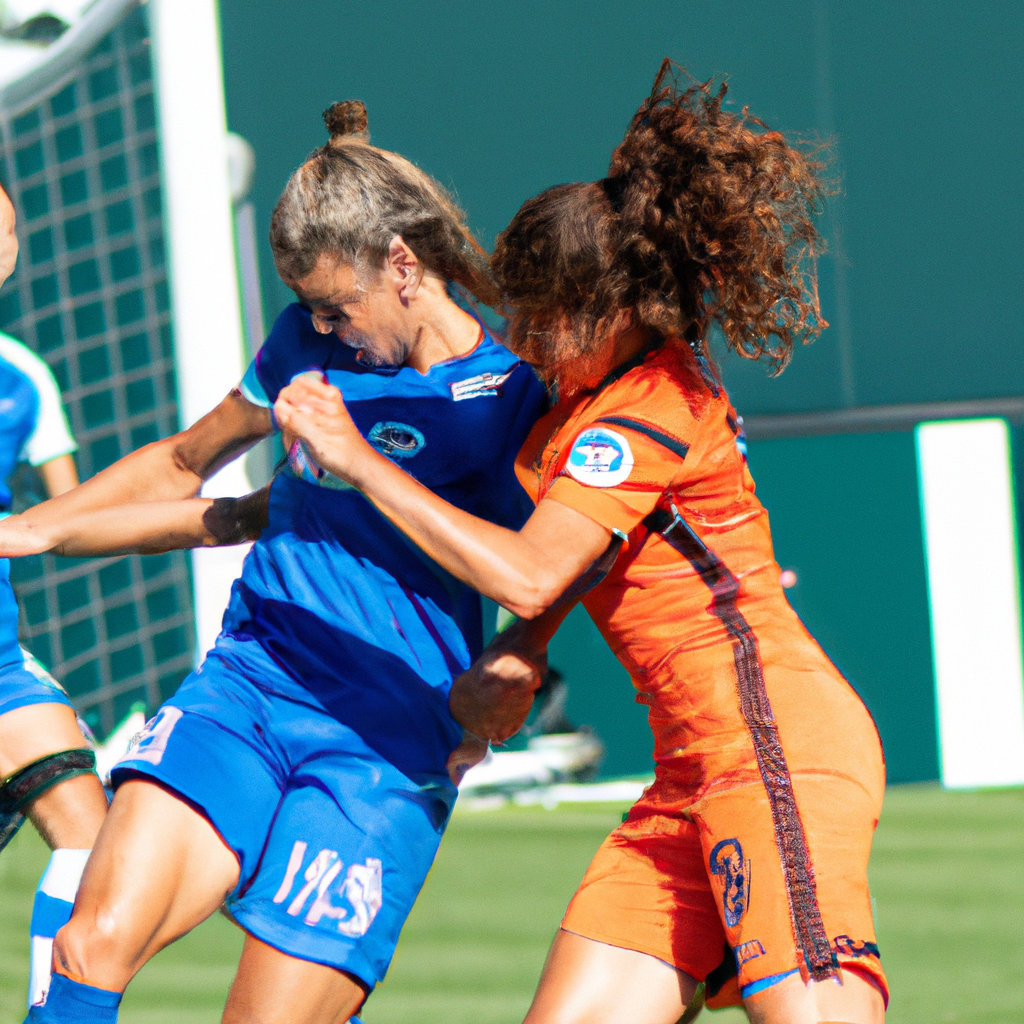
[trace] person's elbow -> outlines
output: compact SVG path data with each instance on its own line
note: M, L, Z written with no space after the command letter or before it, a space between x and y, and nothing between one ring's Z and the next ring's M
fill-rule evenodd
M528 578L523 578L500 599L499 603L520 619L531 620L537 618L546 612L558 599L565 590L567 585L564 581L550 573L539 572Z

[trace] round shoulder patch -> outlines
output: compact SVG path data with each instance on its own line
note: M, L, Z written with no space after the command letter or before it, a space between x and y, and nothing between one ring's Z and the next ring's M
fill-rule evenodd
M585 429L574 442L566 465L569 475L583 484L600 487L613 487L619 485L629 477L634 465L633 455L625 436L601 426Z

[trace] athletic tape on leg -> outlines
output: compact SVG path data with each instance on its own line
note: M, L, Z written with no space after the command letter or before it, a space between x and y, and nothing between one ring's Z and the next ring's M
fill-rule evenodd
M79 748L59 752L42 757L9 776L0 786L0 814L6 813L21 812L32 802L55 785L83 774L95 773L96 757L92 750Z
M55 785L72 778L95 771L95 753L86 749L74 749L45 756L19 770L0 783L0 852L8 844L24 822L23 810L33 801Z
M0 811L0 852L8 844L24 823L24 816L19 812L6 812Z

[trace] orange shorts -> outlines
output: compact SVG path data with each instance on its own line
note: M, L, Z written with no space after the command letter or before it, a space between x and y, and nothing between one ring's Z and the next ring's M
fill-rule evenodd
M649 954L706 983L709 1006L733 1005L793 973L817 977L841 967L869 977L888 999L887 983L878 955L867 878L871 840L881 804L880 786L867 786L834 771L792 771L792 792L808 849L809 877L787 877L786 837L777 835L767 791L760 778L735 779L731 788L714 787L684 809L669 774L663 772L598 851L566 913L561 927L588 938Z

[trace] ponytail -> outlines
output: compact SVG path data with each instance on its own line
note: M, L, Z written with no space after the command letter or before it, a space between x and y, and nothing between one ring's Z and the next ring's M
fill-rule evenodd
M626 313L633 324L702 347L711 327L717 323L730 349L747 358L766 358L777 372L786 365L797 340L810 341L827 325L819 313L814 261L823 246L813 221L826 191L819 177L822 165L748 114L722 111L726 85L713 90L710 82L678 90L672 62L665 60L648 95L612 156L608 177L597 183L559 186L526 203L498 240L492 264L508 304L517 311L510 340L541 362L580 357L597 350L605 326ZM568 329L574 338L569 355L543 351L554 331Z
M307 276L324 253L366 271L382 267L392 239L399 234L426 267L465 289L475 300L496 306L501 300L484 251L466 226L464 216L442 185L399 155L371 146L366 109L362 102L355 100L332 104L322 115L331 137L290 178L272 216L270 239L277 270L286 281L297 281Z

